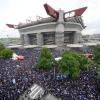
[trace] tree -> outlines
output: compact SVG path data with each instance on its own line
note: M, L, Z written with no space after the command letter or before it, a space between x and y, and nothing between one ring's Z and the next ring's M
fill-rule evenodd
M81 54L78 56L77 55L78 59L78 60L80 64L80 66L79 66L81 70L88 70L91 63L91 60L85 56Z
M0 45L0 58L1 56L1 51L5 48L3 44L1 42Z
M93 52L93 59L95 63L100 64L100 45L96 45L98 46L94 47Z
M1 53L1 57L7 59L7 58L11 58L12 57L12 53L13 53L11 49L6 48L2 50Z
M67 75L68 75L73 79L74 79L78 78L80 73L79 64L78 60L73 56L73 52L67 51L62 54L62 58L59 62L59 70L62 74Z
M91 62L87 57L82 54L78 52L72 51L67 51L63 53L63 55L67 54L71 54L68 56L73 56L79 63L79 67L82 71L84 68L84 70L88 69L88 68L91 63Z
M76 52L74 52L73 55L79 62L80 65L79 66L81 70L85 70L89 69L90 63L91 65L91 60L84 55L80 53Z
M0 45L0 51L4 49L5 47L1 42Z
M87 70L88 68L90 63L89 59L84 56L83 54L73 51L66 51L62 54L62 58L59 62L59 68L60 72L66 75L68 75L73 79L75 79L79 77L80 71L80 70L84 70L82 69Z
M55 65L55 61L51 53L48 48L42 48L40 54L37 64L37 67L41 69L50 69Z
M97 76L96 76L99 81L100 79L100 66L98 66L97 69L96 74L97 72Z

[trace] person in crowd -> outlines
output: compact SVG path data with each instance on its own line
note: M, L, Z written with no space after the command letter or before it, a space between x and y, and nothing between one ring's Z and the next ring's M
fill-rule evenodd
M5 59L0 59L0 100L18 100L19 97L35 83L39 85L45 89L45 94L46 94L50 93L59 98L61 98L61 100L100 100L100 95L98 95L98 93L96 89L96 83L95 79L91 73L90 71L81 71L80 76L81 77L77 80L72 80L67 78L62 81L57 81L57 80L52 77L54 77L53 72L53 70L47 71L42 71L34 68L34 67L37 62L37 61L40 51L36 49L32 50L34 49L15 49L14 52L16 52L18 54L22 54L25 58L24 60L20 61L14 61L11 59L3 60ZM60 56L60 52L54 49L51 50L51 51L54 57L58 57ZM62 78L64 77L59 77Z

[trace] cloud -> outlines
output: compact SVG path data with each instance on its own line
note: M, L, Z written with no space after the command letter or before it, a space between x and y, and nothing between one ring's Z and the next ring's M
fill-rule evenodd
M7 35L12 36L12 32L13 33L18 35L19 34L18 31L10 29L4 25L7 23L16 24L18 24L20 22L25 22L26 19L35 20L37 15L42 17L46 17L48 16L45 11L43 5L44 3L48 3L49 4L57 10L61 9L60 8L65 11L67 11L78 8L86 6L88 6L88 8L84 14L83 13L83 18L85 25L86 23L87 29L86 27L85 32L87 31L92 33L96 32L98 33L100 32L99 27L100 19L100 15L99 11L100 7L100 0L2 0L2 2L0 2L0 37L3 34L9 34Z

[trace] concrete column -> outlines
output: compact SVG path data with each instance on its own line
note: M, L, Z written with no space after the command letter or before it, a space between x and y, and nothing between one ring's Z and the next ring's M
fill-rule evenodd
M24 37L25 45L29 45L29 38L28 34L24 34Z
M55 37L55 42L57 46L63 46L64 42L64 32L60 33L61 32L56 32Z
M64 23L64 11L63 10L59 10L59 17L57 21L59 23Z
M38 46L42 46L43 44L43 37L42 33L37 33L37 44Z
M74 37L74 43L78 43L81 42L82 38L82 36L81 32L75 32Z
M63 17L64 13L62 10L59 10L59 19L57 21L56 29L55 38L55 42L58 47L62 47L64 43L64 21Z
M64 42L64 25L59 23L56 27L55 40L56 45L60 47L63 46Z
M23 47L24 43L24 35L22 34L20 34L21 44Z

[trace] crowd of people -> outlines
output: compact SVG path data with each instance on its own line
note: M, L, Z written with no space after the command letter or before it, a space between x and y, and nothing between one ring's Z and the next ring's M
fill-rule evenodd
M56 80L56 77L55 79L53 69L48 71L40 70L36 68L35 67L35 66L37 62L40 51L39 49L14 49L13 51L18 54L25 56L25 59L21 61L18 61L10 59L0 59L0 100L18 100L19 97L30 87L35 83L36 83L41 86L45 89L46 93L49 93L63 100L100 100L100 95L96 88L98 88L96 84L95 72L90 70L86 71L81 71L80 76L80 78L76 80L71 80L71 79L67 77L66 79L62 80ZM54 57L58 57L60 56L60 52L54 49L51 50L51 51Z

